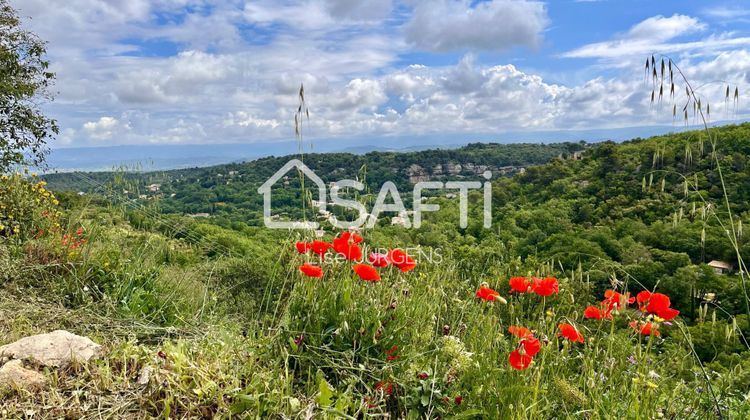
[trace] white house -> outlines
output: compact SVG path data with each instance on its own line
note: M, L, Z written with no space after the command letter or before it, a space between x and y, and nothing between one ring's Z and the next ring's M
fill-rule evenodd
M732 271L733 267L730 263L724 261L716 260L711 260L707 265L713 269L717 274L726 274L731 271Z

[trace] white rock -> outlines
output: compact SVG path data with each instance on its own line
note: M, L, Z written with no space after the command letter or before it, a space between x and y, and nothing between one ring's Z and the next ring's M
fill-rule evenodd
M66 331L59 330L51 333L27 337L10 344L0 347L0 360L17 359L28 359L43 366L58 367L64 367L75 361L83 363L100 354L102 347L85 337L78 336Z
M18 388L28 390L43 388L47 383L46 379L43 375L36 371L24 368L21 360L13 360L0 367L0 389L7 388Z

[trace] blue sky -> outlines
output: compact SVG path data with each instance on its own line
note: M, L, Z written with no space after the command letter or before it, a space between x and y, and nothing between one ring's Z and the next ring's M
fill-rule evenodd
M424 139L438 135L463 139L500 137L504 133L580 130L612 130L644 126L673 125L669 104L652 108L642 70L644 58L654 52L670 55L700 88L705 101L712 102L716 121L746 119L747 109L742 101L725 109L721 94L727 82L745 92L750 81L750 7L739 1L634 1L401 0L152 0L56 0L11 0L33 30L49 42L49 54L58 77L56 101L45 107L59 120L62 130L53 147L131 144L198 144L293 140L293 115L299 83L305 83L311 115L305 132L310 138L370 142L377 138Z

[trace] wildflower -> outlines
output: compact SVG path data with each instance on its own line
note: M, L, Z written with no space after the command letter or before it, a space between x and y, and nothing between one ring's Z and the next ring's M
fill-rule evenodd
M377 391L382 391L384 395L389 396L393 394L393 384L390 382L385 382L381 381L376 384L375 389Z
M311 248L311 244L303 242L295 242L295 247L298 252L298 253L303 254L307 253Z
M539 340L531 335L527 335L521 340L520 345L523 349L526 355L533 357L538 354L541 349L541 344Z
M362 242L363 238L359 235L356 233L348 231L346 231L341 234L340 238L345 241L351 243L358 244Z
M624 295L613 290L606 290L604 294L605 299L602 303L607 305L609 309L619 309L623 306L626 306L635 302L635 298L631 297L629 293L627 293Z
M399 355L395 353L398 351L398 346L395 345L385 352L388 361L393 361L399 359Z
M370 282L376 282L382 280L379 274L375 268L369 265L365 264L357 264L353 266L353 270L362 280Z
M559 284L557 279L553 277L547 277L543 279L534 278L531 286L531 290L536 294L544 297L559 293Z
M655 324L648 322L645 323L639 327L638 322L634 320L629 324L631 328L638 331L642 335L649 336L653 334L654 336L658 337L662 334L656 329Z
M315 240L309 244L309 247L312 251L313 252L318 255L322 258L324 256L328 249L332 247L332 245L326 242L318 240Z
M612 319L611 312L608 310L603 310L594 306L588 306L584 311L584 318L591 319L599 319L597 320L606 319Z
M424 380L428 379L429 376L428 373L424 372L421 372L417 374L417 378L420 380Z
M416 261L411 257L407 253L400 249L394 249L389 252L387 259L402 272L407 272L413 270L416 266Z
M446 324L446 325L443 326L442 331L443 336L447 336L450 335L450 326Z
M509 284L512 292L524 293L529 292L532 286L532 282L525 277L520 277L511 277L509 280Z
M304 341L304 334L300 334L302 335L297 336L294 340L295 345L300 346Z
M559 325L559 336L563 337L573 342L577 342L584 343L584 336L572 325L567 323L563 323Z
M455 405L461 405L463 400L463 397L460 395L459 395L454 398Z
M342 237L335 238L332 242L332 246L334 250L345 258L349 260L358 260L362 258L362 253L361 249L358 244L351 239L351 235L346 235L349 233L346 232L340 236Z
M386 254L375 253L371 253L368 259L371 264L376 267L387 267L389 264L389 262Z
M488 301L498 301L502 303L508 303L504 298L502 298L498 292L490 288L485 284L482 284L476 293L476 297L483 300Z
M671 302L669 297L661 293L652 293L649 297L646 307L646 311L653 313L658 313L667 309L671 306Z
M302 273L309 277L314 277L319 278L323 276L323 271L321 267L313 265L309 263L304 263L299 269Z
M678 310L671 308L671 303L670 299L667 295L660 293L652 293L648 291L642 291L636 297L639 307L642 312L646 312L654 314L666 321L670 321L680 314Z
M675 318L680 313L678 310L668 307L657 313L660 318L662 318L662 321L668 321Z
M527 354L522 354L518 348L510 353L509 358L509 363L513 369L519 370L523 370L527 369L532 362L533 358Z
M508 331L509 333L518 337L521 338L532 335L532 333L528 328L516 326L509 326Z

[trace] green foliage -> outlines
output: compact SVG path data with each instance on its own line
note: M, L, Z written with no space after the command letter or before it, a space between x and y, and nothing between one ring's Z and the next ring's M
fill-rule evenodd
M46 189L46 182L38 180L35 175L28 179L19 174L0 176L0 242L9 240L21 243L32 237L37 237L60 231L58 202L54 195Z
M48 70L49 64L46 58L46 45L35 34L22 28L20 19L15 11L6 0L0 0L0 173L5 172L11 165L26 163L37 166L43 163L46 152L46 141L59 131L55 121L43 115L38 107L41 99L50 99L48 90L54 79L54 74Z

